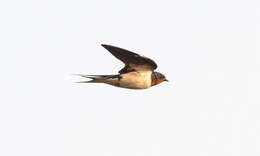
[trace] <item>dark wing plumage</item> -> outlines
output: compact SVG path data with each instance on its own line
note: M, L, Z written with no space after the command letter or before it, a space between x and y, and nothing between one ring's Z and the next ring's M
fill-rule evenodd
M125 64L125 67L118 72L121 74L133 71L150 70L154 71L157 67L156 63L152 60L149 58L142 56L139 55L133 52L117 47L109 45L102 44L102 46L106 49L114 56L120 60Z

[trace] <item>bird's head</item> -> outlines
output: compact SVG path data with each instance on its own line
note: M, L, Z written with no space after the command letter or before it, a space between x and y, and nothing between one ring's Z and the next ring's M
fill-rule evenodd
M153 86L165 81L168 81L164 75L158 72L153 72L151 78L152 76L152 86Z

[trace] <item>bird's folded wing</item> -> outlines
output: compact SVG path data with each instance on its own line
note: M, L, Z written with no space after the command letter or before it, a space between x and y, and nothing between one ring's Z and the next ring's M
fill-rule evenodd
M156 69L157 67L156 63L151 59L137 54L121 48L109 45L106 45L102 44L102 46L106 49L114 56L120 60L125 64L125 67L118 72L121 74L133 71L143 71L150 70L152 71Z

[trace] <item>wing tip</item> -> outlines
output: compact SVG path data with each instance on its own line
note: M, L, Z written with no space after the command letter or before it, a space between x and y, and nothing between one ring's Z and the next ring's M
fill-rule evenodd
M107 44L102 44L100 45L109 51L112 52L116 49L117 49L126 50L119 47Z
M105 48L110 46L112 45L105 44L101 44L101 46Z

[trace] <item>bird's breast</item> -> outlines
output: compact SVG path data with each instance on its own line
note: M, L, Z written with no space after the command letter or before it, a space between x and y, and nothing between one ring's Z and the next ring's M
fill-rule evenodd
M143 89L151 87L151 77L152 71L140 71L136 72L132 72L120 75L122 76L122 79L118 82L120 83L120 87L126 88L137 89Z

